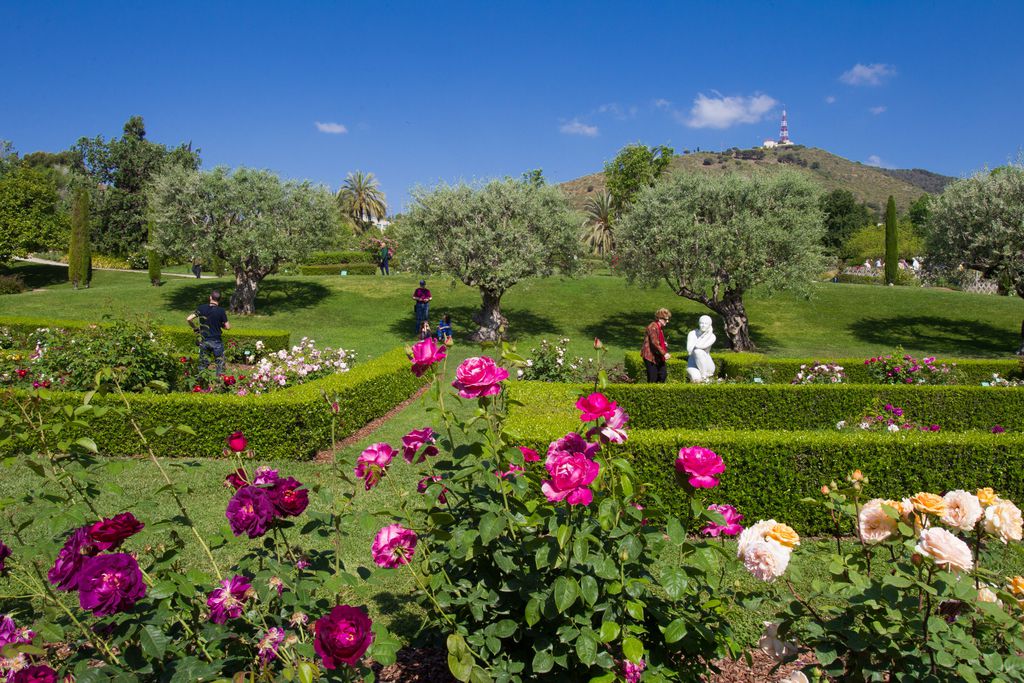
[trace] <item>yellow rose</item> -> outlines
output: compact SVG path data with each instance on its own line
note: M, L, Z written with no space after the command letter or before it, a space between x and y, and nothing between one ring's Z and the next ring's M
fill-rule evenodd
M1010 592L1017 596L1024 595L1024 577L1018 575L1011 578L1008 587Z
M921 492L911 497L910 500L915 510L924 514L931 514L937 516L942 516L945 512L945 503L941 496L934 494L925 492Z
M999 499L998 495L990 487L986 487L977 490L976 494L983 507L987 507L996 503Z
M800 544L800 539L798 534L792 528L785 524L780 523L776 523L765 533L765 538L774 540L783 546L791 549Z

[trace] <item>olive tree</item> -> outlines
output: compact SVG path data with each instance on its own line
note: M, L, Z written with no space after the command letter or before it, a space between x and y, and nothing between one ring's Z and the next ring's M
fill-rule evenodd
M822 247L823 221L818 190L811 182L796 174L784 173L768 177L714 176L699 174L677 174L638 194L630 213L618 224L617 243L624 271L631 282L653 286L665 281L678 295L703 304L723 318L726 332L734 351L754 350L743 296L755 286L764 294L783 289L805 290L823 265Z
M464 184L413 189L413 205L400 224L399 235L404 263L423 273L446 273L481 292L482 308L473 317L479 328L470 338L479 341L499 340L507 323L500 310L501 298L508 289L526 278L551 276L557 269L563 274L572 275L576 269L580 252L581 217L574 212L559 188L510 179L492 181L478 188Z
M984 277L998 280L1024 298L1024 166L1018 163L998 168L988 173L980 173L970 178L956 181L947 186L943 193L930 202L928 219L929 267L966 268L980 271Z
M313 251L326 245L334 233L338 217L331 193L325 188L305 182L283 181L269 171L240 168L233 171L220 167L208 172L198 172L179 167L169 167L156 176L150 193L152 224L150 249L163 255L188 260L198 255L207 259L221 259L234 271L236 285L230 300L230 309L236 313L253 314L259 283L283 261L300 261Z

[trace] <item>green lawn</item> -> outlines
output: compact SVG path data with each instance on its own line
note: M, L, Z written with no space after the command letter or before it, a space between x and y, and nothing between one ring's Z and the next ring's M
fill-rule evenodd
M782 294L772 298L749 295L748 308L754 340L763 351L778 356L848 357L882 352L900 344L908 351L925 355L993 358L1009 356L1017 348L1024 305L1018 297L1002 297L918 288L891 288L824 283L816 284L809 300ZM685 345L685 333L707 309L675 295L665 286L652 290L630 286L624 279L604 273L573 280L556 278L519 283L503 297L503 310L510 321L510 334L526 352L543 338L570 337L572 354L592 356L592 339L599 336L609 349L611 361L620 362L623 351L638 349L643 330L657 308L667 306L675 315L666 333L671 348L678 350ZM356 349L364 359L414 339L411 295L419 277L407 274L385 278L380 276L318 277L278 276L265 279L258 298L256 316L233 320L240 327L276 327L290 329L295 341L307 335L322 343ZM105 315L148 315L161 324L180 324L215 285L230 291L234 281L169 278L162 287L152 287L144 274L97 271L92 289L75 291L64 281L65 269L19 263L8 271L22 274L30 285L44 290L0 297L0 314L97 320ZM473 327L471 316L480 303L476 290L438 278L429 282L434 298L430 311L434 322L445 312L451 312L456 333L464 337ZM720 321L716 321L720 346L725 342Z

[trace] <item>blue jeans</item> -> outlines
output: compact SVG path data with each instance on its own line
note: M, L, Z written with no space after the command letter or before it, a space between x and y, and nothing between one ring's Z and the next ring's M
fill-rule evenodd
M223 375L225 370L224 353L223 341L219 340L214 340L201 340L199 344L199 367L200 371L206 370L209 365L209 355L213 357L216 363L217 375Z
M418 335L423 322L429 320L429 302L415 302L414 309L416 320L416 333Z

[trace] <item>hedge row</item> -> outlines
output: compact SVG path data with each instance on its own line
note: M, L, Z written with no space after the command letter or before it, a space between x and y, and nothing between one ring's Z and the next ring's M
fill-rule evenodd
M344 270L349 275L372 275L378 272L378 266L371 263L338 263L340 264L322 265L303 265L299 266L299 272L303 275L307 276L340 275L340 272Z
M801 500L811 497L821 498L819 488L832 481L842 481L855 469L860 469L870 480L865 492L868 497L901 498L923 490L940 494L953 489L973 490L986 485L1019 504L1024 503L1024 435L973 433L902 434L868 433L694 431L680 430L633 430L626 445L608 447L609 453L627 456L650 493L679 514L686 514L686 494L676 480L673 465L679 449L685 445L710 448L723 457L727 467L717 488L699 493L705 503L731 503L745 516L745 523L771 518L790 524L804 535L827 535L834 530L828 514L823 508ZM521 436L521 444L544 452L549 443L566 432L538 430L536 422L521 422L513 415L508 426Z
M402 349L396 349L346 372L287 389L259 396L211 395L186 393L129 395L133 415L143 428L164 426L187 425L196 431L195 437L174 429L152 440L156 455L167 457L216 457L221 454L227 435L236 430L243 430L260 459L310 459L320 450L330 446L332 413L324 395L338 401L340 408L335 437L342 439L405 400L425 382L410 372L409 363ZM143 449L130 424L119 412L109 411L101 417L93 419L86 433L93 438L104 455L127 456L141 454ZM79 406L83 396L77 393L54 392L55 399ZM118 398L96 396L93 403L114 403Z
M608 386L603 392L621 405L630 416L632 426L643 429L693 429L798 430L831 429L841 420L854 420L875 404L891 403L904 409L906 418L920 424L938 424L944 430L988 429L998 424L1007 429L1024 431L1024 389L970 386L922 386L845 384L833 385L773 385L739 384L703 385L681 384L621 384ZM577 397L592 390L588 386L537 382L517 382L511 386L511 396L529 406L519 410L536 416L572 421L578 413L573 407Z
M864 363L865 358L845 358L839 359L817 358L777 358L753 353L734 353L726 352L712 354L719 376L747 381L759 376L764 382L787 384L795 377L801 365L822 362L834 363L842 366L849 382L854 383L870 383L874 381ZM939 359L936 363L955 363L964 384L977 384L991 379L996 372L1003 377L1019 377L1021 373L1021 362L1017 360L985 359ZM646 381L646 370L639 352L626 352L624 365L625 371L634 381L641 382ZM684 384L687 380L686 369L687 361L684 357L668 360L668 382Z
M93 323L84 321L2 316L0 320L0 327L8 328L15 335L26 336L40 328L60 328L72 330L83 329L95 324L102 326L112 324L104 321ZM233 329L222 332L225 343L232 340L241 341L249 341L262 340L268 352L290 348L290 334L287 330L275 329ZM196 334L186 326L158 326L158 331L176 347L184 349L196 346Z
M345 250L347 251L327 251L315 252L305 259L302 265L324 265L345 264L364 263L376 265L376 254L365 251Z

